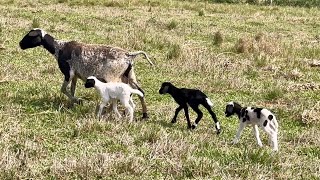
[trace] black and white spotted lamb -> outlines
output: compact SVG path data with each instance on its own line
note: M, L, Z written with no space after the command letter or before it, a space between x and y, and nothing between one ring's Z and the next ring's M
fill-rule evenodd
M241 133L246 126L248 125L252 125L253 127L253 131L259 146L262 147L262 143L259 136L258 126L260 127L268 134L269 138L269 142L271 142L271 144L273 151L278 151L278 138L277 140L278 132L278 123L274 114L268 110L264 108L244 107L243 107L239 104L235 102L230 102L226 105L226 109L225 113L226 117L229 117L235 114L238 116L239 120L239 127L235 137L233 141L233 145L239 142L240 137Z
M90 76L94 75L98 78L103 79L107 82L120 82L129 83L133 88L138 89L143 92L143 90L138 85L133 68L133 61L136 56L140 54L144 55L150 64L153 65L145 52L141 51L133 52L129 52L121 48L104 45L90 44L86 44L74 41L64 41L58 40L48 34L43 29L36 28L28 32L19 43L22 50L42 46L56 58L60 69L64 76L63 85L62 83L61 92L63 93L70 99L72 103L80 103L79 99L74 95L75 93L76 83L78 78L84 81ZM139 97L142 105L143 118L148 118L147 109L144 97ZM67 87L71 82L71 92L67 91Z
M168 82L164 82L161 87L159 91L160 94L165 94L167 93L171 95L179 106L175 111L175 114L171 122L175 124L178 113L183 109L184 109L185 114L187 121L188 128L190 128L195 129L203 116L203 114L199 108L200 104L204 106L209 112L213 119L214 120L216 129L218 135L221 132L220 125L215 113L213 112L211 108L213 104L210 100L204 93L197 89L178 88L173 85L172 83ZM191 123L189 117L188 109L188 104L198 115L194 123L191 127Z

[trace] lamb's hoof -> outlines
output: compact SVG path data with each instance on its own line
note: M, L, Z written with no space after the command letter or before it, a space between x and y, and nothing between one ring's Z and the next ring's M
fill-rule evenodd
M147 113L143 113L142 119L148 119L149 117Z
M218 129L216 133L217 133L218 136L221 132L221 129Z
M172 119L171 123L176 123L178 121L176 119Z
M188 125L187 129L192 129L192 126L190 125Z
M196 127L197 126L193 125L192 124L191 129L195 129Z
M72 103L74 104L83 105L83 100L81 99L75 99L71 101L73 102Z

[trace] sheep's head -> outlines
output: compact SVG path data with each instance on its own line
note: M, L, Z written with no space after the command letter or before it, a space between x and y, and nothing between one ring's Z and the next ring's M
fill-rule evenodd
M240 112L242 107L240 106L241 105L235 102L229 102L226 106L225 114L227 118L228 117L229 117L235 114L241 113Z
M91 88L95 86L95 82L96 78L93 76L89 76L91 77L88 77L85 83L85 87L87 88Z
M32 48L42 45L42 42L44 37L47 33L41 29L37 28L33 29L26 34L20 42L19 44L21 49L25 49Z
M170 88L170 87L174 86L169 82L166 82L162 83L162 85L159 91L159 94L164 94L168 93L168 92Z

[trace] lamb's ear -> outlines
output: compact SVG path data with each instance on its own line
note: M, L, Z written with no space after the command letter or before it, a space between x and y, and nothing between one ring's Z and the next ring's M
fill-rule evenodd
M164 86L163 91L165 93L167 93L169 88L169 86Z
M232 114L233 112L234 106L229 104L228 106L227 104L226 111L228 114Z
M30 31L28 35L32 37L38 36L40 34L36 31L31 31L31 33Z
M98 80L104 83L108 83L107 82L104 78L101 78L97 77Z

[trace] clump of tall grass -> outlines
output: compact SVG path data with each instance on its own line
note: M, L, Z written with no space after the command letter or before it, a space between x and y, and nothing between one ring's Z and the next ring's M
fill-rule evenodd
M39 28L40 27L40 23L38 19L36 18L35 17L32 21L32 26L31 24L32 28Z
M171 44L169 47L169 49L167 55L167 59L176 59L180 57L182 52L181 46L178 44Z
M216 45L220 46L223 42L224 39L222 34L221 31L218 31L214 34L213 39L213 44Z
M167 28L170 30L177 28L178 24L179 23L175 20L171 20L167 25Z
M275 55L281 52L281 45L280 41L275 38L269 37L265 35L266 34L259 32L261 33L256 34L255 37L241 37L237 42L235 45L235 51L238 53L262 53L270 55Z

